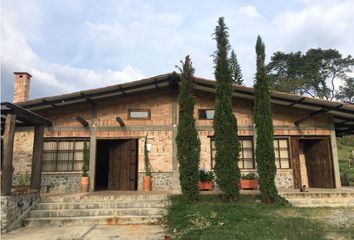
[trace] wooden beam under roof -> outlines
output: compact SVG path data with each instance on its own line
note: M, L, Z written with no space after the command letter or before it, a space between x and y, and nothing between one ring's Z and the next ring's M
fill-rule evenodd
M81 116L77 116L76 119L83 127L88 127L89 125L88 121L87 121L83 118Z
M302 122L312 117L321 113L325 113L330 111L335 110L343 106L343 104L340 104L334 107L324 108L322 108L319 110L314 111L304 116L299 119L294 121L294 124L297 125L298 125Z

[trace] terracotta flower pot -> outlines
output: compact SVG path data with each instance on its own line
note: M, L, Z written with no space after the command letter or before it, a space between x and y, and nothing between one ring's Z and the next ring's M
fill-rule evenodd
M30 186L15 186L12 188L14 188L16 193L24 193L29 191L30 190Z
M81 177L80 181L81 191L82 192L88 192L89 190L89 177Z
M258 180L249 180L241 179L240 182L240 189L257 189L258 187Z
M204 191L211 191L213 187L213 182L211 181L201 182L200 180L199 185L199 190Z
M143 179L143 191L147 191L145 192L151 191L151 176L144 176Z

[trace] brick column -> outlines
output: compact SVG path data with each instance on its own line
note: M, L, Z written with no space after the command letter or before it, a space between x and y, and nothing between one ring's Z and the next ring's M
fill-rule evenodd
M15 103L27 101L29 99L30 81L31 77L32 77L29 73L25 72L14 72L15 76L16 76L15 79L13 97L13 102Z

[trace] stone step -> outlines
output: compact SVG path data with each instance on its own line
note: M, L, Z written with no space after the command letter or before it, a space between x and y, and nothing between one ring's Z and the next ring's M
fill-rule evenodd
M78 195L56 196L47 196L41 197L41 202L44 203L52 203L75 202L104 202L125 201L139 201L162 200L168 200L168 195L166 194L142 194L120 195L84 195L76 194Z
M332 202L324 203L320 203L298 202L291 202L291 204L295 207L309 207L307 208L316 207L347 207L352 209L354 206L354 204L350 203L338 203Z
M280 195L289 201L293 206L298 207L354 207L354 192L295 192L290 193L280 193Z
M280 193L280 197L281 196L285 198L354 198L354 192L338 193L318 193L302 192L304 193L298 192L300 193Z
M80 217L75 217L41 218L28 218L24 220L24 224L30 226L53 226L76 225L115 225L138 224L158 224L163 216L161 215L155 215L153 216L118 216L120 217L114 216L102 216Z
M106 216L113 216L117 217L126 216L150 216L163 215L167 213L166 209L160 208L121 208L117 209L73 209L65 210L67 209L61 210L34 210L30 212L29 218L51 218L72 217L83 217Z
M325 204L336 203L341 204L339 203L348 204L352 204L354 207L354 198L334 198L330 199L318 198L307 199L301 198L291 198L293 199L288 199L288 201L295 204L296 203L301 203L306 204L304 203L315 204Z
M169 202L165 200L152 200L148 201L135 201L105 202L77 202L71 203L73 202L57 203L58 202L52 203L38 203L36 206L36 210L50 210L73 209L97 209L104 208L102 209L115 208L163 208L168 206Z

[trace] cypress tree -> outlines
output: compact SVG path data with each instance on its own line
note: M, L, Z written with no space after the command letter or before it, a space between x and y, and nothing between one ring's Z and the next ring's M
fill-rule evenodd
M234 84L243 85L243 78L240 66L237 59L237 55L235 54L234 50L231 51L230 60L230 65L232 76L232 81Z
M224 18L220 17L214 33L214 38L217 43L217 49L214 55L216 88L214 124L213 122L216 152L215 159L215 167L214 169L217 177L216 180L218 185L223 192L223 196L225 200L233 200L238 198L239 194L239 187L240 171L238 166L239 152L240 146L237 133L237 122L232 110L232 76L229 64L228 53L230 47L228 39L228 29L224 22Z
M274 181L276 173L275 157L273 139L273 131L272 112L270 98L270 87L265 68L265 46L260 36L258 36L256 45L257 63L257 69L255 87L254 114L254 120L257 133L256 148L256 155L257 169L259 177L259 182L262 199L263 202L267 203L271 203L275 201L279 198L276 186Z
M182 193L183 198L188 201L192 201L197 199L199 191L198 189L199 175L200 140L195 126L194 109L195 100L192 94L194 70L189 56L186 55L185 62L182 62L182 68L179 68L181 72L181 79L180 90L178 99L179 107L179 119L176 139L177 145L177 156L179 163L179 176Z

